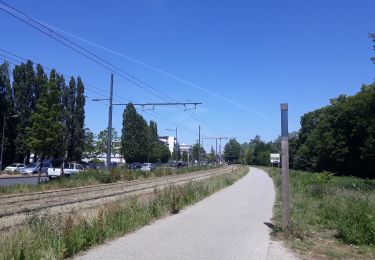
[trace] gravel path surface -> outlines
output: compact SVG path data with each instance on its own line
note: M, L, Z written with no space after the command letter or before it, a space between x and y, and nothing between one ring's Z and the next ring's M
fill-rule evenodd
M75 259L214 259L298 259L279 242L270 240L269 229L263 222L270 222L275 194L272 180L262 170L251 168L250 173L231 186L218 192L193 206L187 208L179 214L160 220L133 233L93 249Z

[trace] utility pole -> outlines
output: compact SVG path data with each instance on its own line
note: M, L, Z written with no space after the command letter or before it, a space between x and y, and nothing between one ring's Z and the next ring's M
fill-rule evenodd
M283 221L283 227L286 228L289 224L289 162L288 139L288 103L284 103L280 105L281 113L281 138L282 160L282 209L283 215L282 219Z
M198 164L200 167L200 143L201 139L200 134L201 130L201 126L199 124L199 132L198 145L199 143L198 152Z
M174 131L175 133L175 139L174 146L175 158L176 164L177 162L178 157L177 154L177 149L178 151L177 146L177 125L175 130L173 129L165 129L168 131Z
M110 88L109 107L108 127L107 154L107 159L106 157L107 165L107 170L110 171L111 169L111 158L112 134L112 111L113 89L113 74L111 74Z
M216 156L220 155L220 160L221 158L221 140L224 139L230 139L230 137L225 137L219 136L221 137L204 137L201 139L215 139L216 145L216 151L215 149ZM218 152L218 138L220 142L219 147L219 155Z

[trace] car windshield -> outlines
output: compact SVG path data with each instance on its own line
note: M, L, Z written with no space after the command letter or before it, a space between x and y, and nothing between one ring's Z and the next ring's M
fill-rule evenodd
M38 164L32 163L30 164L29 164L25 167L28 168L34 168L38 166Z
M9 166L10 167L17 167L18 164L14 163Z

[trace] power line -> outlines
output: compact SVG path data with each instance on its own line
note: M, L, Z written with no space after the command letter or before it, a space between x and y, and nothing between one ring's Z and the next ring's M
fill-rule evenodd
M171 97L134 76L119 67L108 61L104 59L87 49L67 38L48 27L31 17L1 0L0 1L1 3L12 10L18 14L23 16L45 29L47 32L41 29L11 12L0 5L0 9L15 18L19 20L42 33L55 40L78 53L110 71L130 82L134 85L165 101L169 101L163 97L165 97L171 100L176 101L175 99ZM203 123L201 119L197 119L195 115L191 112L189 112L193 119L199 123ZM153 90L151 91L136 82L138 82L142 84ZM118 72L120 71L132 79L130 79ZM180 107L177 107L185 112L188 112ZM60 39L54 36L55 34L62 39ZM215 130L207 125L210 128L215 132ZM119 71L115 71L113 68L117 69ZM153 91L157 92L158 94L154 93Z
M94 62L103 67L123 78L130 82L136 86L165 101L167 101L163 96L171 100L177 101L176 100L164 93L141 80L122 69L110 62L100 57L94 53L67 38L31 17L1 0L0 2L15 12L23 16L37 24L49 32L48 33L34 25L28 22L14 14L5 9L4 7L0 6L0 9L5 12L17 19L23 22L51 38L52 38L59 42L65 46L73 50ZM132 78L132 80L129 79L105 65L106 64L112 67ZM71 44L82 50L81 51L75 48L63 41L50 34L50 32ZM144 85L162 95L161 96L147 89L135 82L135 81L139 82ZM105 63L103 64L88 55L92 55L94 57ZM198 120L192 116L199 124L199 120ZM86 52L84 54L82 51Z
M175 121L168 119L167 119L160 114L155 111L151 111L155 114L153 116L169 124L174 123L172 124L176 125L183 130L190 133L195 134L197 134L186 128L180 124ZM6 61L15 66L19 65L22 61L17 60L6 55L4 55L0 53L0 57L3 57L2 60ZM85 86L85 89L96 94L100 95L104 97L108 97L105 95L96 91L88 89L86 85L90 85L93 86L93 85L83 82ZM12 53L4 50L0 48L0 51L2 51L16 57L21 60L27 61L27 59ZM41 65L44 69L51 71L52 69L49 68ZM104 103L105 102L99 100L102 105L108 106L108 104ZM59 73L62 75L66 77L71 77L64 74ZM118 96L121 98L125 100L127 100L125 98ZM94 99L93 98L86 95L88 97L92 99ZM116 102L120 102L121 101L115 100ZM102 91L106 91L99 88ZM12 62L8 61L11 60Z

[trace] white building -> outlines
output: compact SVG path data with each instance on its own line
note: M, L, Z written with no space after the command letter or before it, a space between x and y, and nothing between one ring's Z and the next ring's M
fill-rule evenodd
M159 136L159 141L160 141L165 145L166 145L171 153L173 153L175 145L178 145L176 141L176 138L172 136Z
M116 140L112 141L112 147L111 162L113 163L122 164L126 163L126 161L124 157L120 154L121 142L120 140ZM83 161L88 162L92 160L93 159L97 159L105 163L106 164L107 157L107 153L102 153L95 156L84 158Z
M185 152L188 154L189 158L192 152L192 145L187 145L189 144L181 143L183 144L179 145L179 147L181 154L184 152Z

